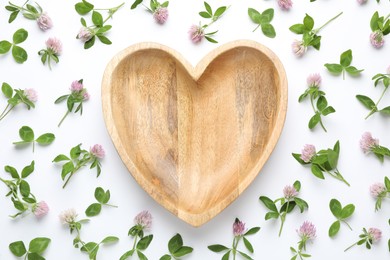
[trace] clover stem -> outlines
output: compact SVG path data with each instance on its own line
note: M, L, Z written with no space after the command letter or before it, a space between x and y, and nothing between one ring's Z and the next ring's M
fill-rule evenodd
M134 242L133 245L133 250L135 250L136 245L138 236L135 236Z
M372 108L370 112L365 118L366 119L376 112L377 112L378 107L377 109L377 107L379 103L382 99L383 98L386 91L387 91L388 87L385 87L378 101L376 102L375 107Z
M321 169L322 170L326 172L331 176L343 182L348 186L350 186L350 185L343 177L338 171L337 168L335 173L332 173L324 168L323 166L319 165L318 165Z
M339 13L339 14L332 18L323 25L317 29L316 28L313 32L315 33L313 34L316 34L323 28L331 22L336 19L341 15L344 13L342 12Z
M116 208L118 208L118 206L110 204L104 204L104 205Z
M284 224L287 212L289 208L289 205L290 201L288 200L287 202L286 211L282 213L281 218L281 224L279 232L279 238L281 235Z
M6 113L4 109L4 111L0 117L0 121L1 120L15 107L14 105L10 107ZM8 108L9 103L7 106Z
M58 125L59 128L69 113L69 110L67 110L67 111L61 120Z
M10 105L9 102L3 111L0 115L0 119L1 119L3 115L6 111Z
M345 252L350 249L354 246L357 245L357 242L353 244L344 250L344 252Z
M261 24L256 25L258 26L251 32L254 32L259 28Z
M122 3L122 4L116 7L109 9L109 15L103 22L104 25L105 23L106 22L113 16L115 12L119 10L125 3Z
M350 225L344 220L341 220L342 222L346 224L351 231L352 231L352 229Z
M314 112L316 113L318 112L315 107L314 104L314 99L313 95L310 95L310 99L312 107ZM322 121L321 115L320 118L319 122L324 131L327 132L327 130L324 125Z
M82 167L86 165L91 159L90 157L88 160L84 161L80 164L77 165L70 174L68 178L64 184L62 188L65 188L70 179L74 174L75 173Z
M236 259L237 247L239 240L239 238L234 237L232 249L233 253L233 260L234 260Z

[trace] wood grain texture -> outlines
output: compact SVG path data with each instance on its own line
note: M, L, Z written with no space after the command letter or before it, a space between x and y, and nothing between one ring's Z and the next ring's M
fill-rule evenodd
M130 47L117 54L108 64L103 77L102 86L103 113L108 131L121 158L140 186L159 203L181 219L194 226L200 226L218 214L241 194L255 178L267 160L276 144L283 127L287 106L287 81L284 69L278 58L267 48L253 41L237 41L221 46L209 54L194 68L180 55L170 48L154 43L141 43Z

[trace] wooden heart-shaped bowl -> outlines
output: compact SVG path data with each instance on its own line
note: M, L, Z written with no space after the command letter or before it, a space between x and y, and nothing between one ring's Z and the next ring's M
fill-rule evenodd
M287 82L284 69L280 61L274 53L262 45L252 41L236 41L224 45L211 52L194 68L177 52L165 46L154 43L142 43L131 46L117 54L106 67L102 83L102 99L104 119L109 133L121 158L139 185L159 203L178 217L193 226L200 226L218 214L241 194L255 178L270 155L280 135L285 119L287 104Z

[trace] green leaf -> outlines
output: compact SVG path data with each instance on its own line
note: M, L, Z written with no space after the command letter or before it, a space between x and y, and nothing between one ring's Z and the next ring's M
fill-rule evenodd
M21 180L20 184L19 185L20 194L24 197L28 197L30 194L30 186L25 180Z
M243 238L244 244L247 249L250 253L253 253L254 251L252 244L244 237Z
M270 23L272 20L274 16L274 9L270 8L268 9L266 9L261 15L262 25L264 25L264 23Z
M16 31L13 35L13 42L14 44L18 44L23 42L27 39L28 35L28 32L24 29L20 29Z
M120 257L120 260L125 260L129 258L129 257L133 255L134 251L135 250L131 250L126 252Z
M120 240L119 239L119 238L114 236L109 236L105 238L100 242L103 244L111 243L115 243Z
M313 29L314 25L314 19L310 16L307 14L306 15L304 18L303 23L306 28L307 31L311 31Z
M296 206L296 202L294 201L290 201L289 203L287 202L284 203L280 209L280 213L286 212L287 213L293 212L292 211L295 207Z
M143 2L143 0L137 0L132 4L131 9L135 9L137 6Z
M322 111L327 107L328 103L325 97L326 96L320 96L317 101L317 104L316 105L318 110L321 111Z
M102 35L97 35L98 39L104 44L109 45L113 44L112 43L106 36Z
M214 17L220 17L225 12L227 8L226 6L221 6L223 7L219 7L216 11L215 10Z
M25 246L23 242L24 241L17 241L10 244L9 243L9 248L13 255L18 256L16 257L21 257L27 253L26 247Z
M346 51L341 54L340 59L340 65L346 68L346 67L350 66L351 63L353 58L352 54L352 50L350 49Z
M321 112L322 114L322 115L326 116L332 113L336 112L336 110L331 106L330 106L326 108Z
M76 146L72 148L71 147L70 154L71 159L75 159L79 157L81 153L81 144L80 144Z
M175 252L174 251L173 256L177 258L189 254L193 252L193 248L186 246L184 246L182 247Z
M29 245L29 252L33 253L42 254L47 248L51 241L51 239L43 237L39 237L32 240L31 241Z
M301 164L304 165L309 164L305 162L300 158L301 156L301 154L293 153L292 152L292 156Z
M378 21L379 19L379 13L376 11L373 15L370 21L370 26L372 31L377 31L375 30L379 29Z
M63 180L64 180L66 176L74 170L74 166L72 161L70 161L66 163L62 166L62 169L61 176Z
M261 27L262 31L264 35L270 38L274 38L276 37L276 33L274 27L270 24L262 24Z
M255 23L260 24L261 22L261 14L256 10L252 8L248 8L248 14L251 20Z
M148 259L142 252L137 250L137 254L139 258L139 260L148 260Z
M27 259L30 260L45 260L45 258L40 255L36 253L28 253L27 255Z
M204 18L208 19L212 17L208 12L202 11L198 13L200 14L199 15Z
M272 200L265 196L260 196L259 199L267 208L274 212L278 212L278 210L275 204Z
M16 169L14 167L10 166L5 166L4 169L6 172L10 173L11 177L15 179L19 179L20 178L18 173Z
M246 236L256 234L260 229L260 227L254 227L250 229L243 235Z
M377 110L376 106L373 100L370 98L366 96L362 95L356 95L356 97L360 103L364 105L367 109L371 110L373 109Z
M353 76L359 75L363 70L364 72L364 69L360 69L360 70L353 66L348 66L350 67L345 68L346 72Z
M111 25L106 25L100 28L99 29L96 33L98 34L102 34L110 30L112 27Z
M298 180L294 182L293 186L297 192L299 192L301 188L301 185L300 180L299 182Z
M169 5L169 1L166 1L162 3L161 6L162 7L166 7L166 9Z
M11 199L15 208L20 211L23 212L27 210L23 204L22 202L21 204L21 202L17 200L12 197L11 198Z
M278 219L279 217L279 213L275 212L267 212L265 216L265 220L268 220L274 218L274 219Z
M1 88L4 95L7 99L11 98L13 94L13 90L11 86L7 83L4 82L2 85L2 88Z
M230 249L225 246L218 244L216 244L214 245L207 246L209 247L207 248L213 252L218 252L216 253L221 252L227 250L228 250Z
M204 2L204 5L207 12L212 15L213 13L212 14L212 9L210 5L206 2Z
M249 260L253 260L250 256L242 252L237 250L240 255L244 257L244 258Z
M338 159L339 156L338 153L330 149L328 149L327 151L327 155L329 166L330 164L331 169L335 169L337 167Z
M28 59L28 55L26 51L22 48L18 46L14 45L12 48L12 55L14 59L17 63L23 63Z
M303 200L299 198L295 197L294 200L296 204L300 209L300 212L303 213L306 207L307 208L309 207L306 201Z
M66 156L62 154L59 154L61 155L56 156L52 162L58 162L68 160L69 160L71 159Z
M323 179L325 179L323 173L319 167L317 165L313 164L312 163L311 170L313 174L314 175L318 178Z
M97 11L93 11L92 16L92 21L94 24L95 25L98 27L102 27L103 25L103 19L102 15L98 12Z
M91 39L84 43L84 49L88 49L92 47L93 46L95 42L96 36L93 36Z
M93 242L88 242L83 246L79 249L84 252L89 252L89 258L92 259L96 259L97 251L98 253L99 245L97 243Z
M328 70L328 71L332 73L339 74L343 71L343 67L339 64L331 64L327 63L324 65Z
M102 207L100 203L94 203L92 204L87 208L85 212L86 216L90 217L97 216L99 213L100 215L101 209Z
M17 17L19 13L19 10L12 12L9 17L8 23L12 23Z
M28 126L24 126L19 129L19 135L22 140L26 142L33 142L34 140L34 133L32 129Z
M40 136L36 139L36 142L43 145L47 145L52 143L55 139L55 135L51 133L46 133Z
M349 204L347 205L342 209L341 213L341 217L342 219L346 219L350 217L354 212L355 210L355 206L353 204Z
M136 248L139 250L143 250L148 249L146 248L150 245L151 241L152 243L153 235L150 235L143 237L137 244Z
M385 186L389 191L390 189L390 179L386 176L384 179ZM390 225L390 222L389 223Z
M30 165L24 167L22 170L21 174L22 178L26 178L34 171L35 167L35 161L32 161L30 164Z
M108 202L105 197L106 197L106 194L103 188L99 187L98 186L95 190L94 197L95 195L95 199L99 202L104 204Z
M84 2L80 2L75 5L75 8L76 12L80 14L80 15L84 15L88 13L93 10L94 6L94 5L86 1L82 1Z
M206 36L205 35L205 39L210 42L213 43L217 43L219 42L214 39L210 37Z
M305 26L302 24L295 24L293 25L288 29L292 32L298 34L304 34L302 33L306 32Z
M229 256L231 251L230 249L229 251L225 253L221 259L222 260L229 260Z
M332 199L329 204L329 207L333 215L338 219L342 218L341 217L342 210L342 206L340 202L336 199Z
M309 129L313 129L320 121L321 119L321 115L318 113L317 112L314 116L313 115L309 121L308 125Z
M182 238L180 234L177 234L171 238L168 243L168 248L170 253L172 254L178 250L183 246L183 242Z
M333 237L339 232L340 228L340 222L341 221L337 220L330 226L328 233L329 237Z
M10 49L12 45L11 43L5 40L4 41L0 41L0 54L4 54L8 52Z
M159 260L171 260L172 258L170 255L166 254L167 255L163 255Z
M39 13L37 9L33 6L29 4L26 4L27 9L31 12L35 14L38 14Z

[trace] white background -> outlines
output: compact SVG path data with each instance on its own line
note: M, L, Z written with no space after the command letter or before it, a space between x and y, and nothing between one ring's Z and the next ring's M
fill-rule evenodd
M0 40L11 40L13 32L20 28L28 29L30 36L22 45L29 53L29 60L23 65L15 63L10 54L0 55L0 82L7 82L14 88L35 88L40 95L35 109L28 111L21 106L12 111L0 124L0 169L9 164L20 170L32 161L36 161L36 170L28 179L36 198L47 201L50 207L49 215L38 221L32 214L13 221L7 216L15 213L11 201L6 198L7 188L0 184L0 259L14 259L7 247L12 242L18 240L28 241L37 236L51 237L52 241L44 256L48 259L84 259L88 257L72 246L73 235L58 221L58 216L64 209L75 208L80 218L84 218L84 210L95 200L93 194L96 187L100 186L111 191L111 203L118 205L119 209L103 208L102 213L83 226L82 237L85 241L98 241L109 234L121 238L118 244L101 248L97 259L117 259L132 246L132 239L126 236L135 215L146 208L153 214L154 222L151 232L156 236L145 254L151 259L159 259L167 250L167 241L177 232L181 234L185 244L194 247L194 253L185 259L219 259L223 257L208 250L207 245L218 243L231 246L233 221L237 216L250 227L261 226L261 232L249 238L255 248L254 259L290 259L292 255L288 247L295 246L299 239L296 230L307 219L317 226L317 238L306 247L313 259L389 259L387 241L390 237L390 228L387 222L390 217L390 201L385 201L379 213L374 211L375 200L369 195L369 186L375 182L382 182L389 169L389 159L382 164L372 155L366 155L358 148L362 132L369 131L385 146L390 146L389 119L377 114L367 120L363 119L368 112L355 98L355 94L364 94L376 101L384 87L374 88L371 77L377 73L384 73L390 64L390 39L379 51L369 44L370 17L377 9L382 16L390 12L390 1L383 0L378 4L372 0L362 7L354 0L335 1L321 0L311 4L308 0L296 0L291 11L281 11L274 0L262 1L227 1L209 0L213 9L221 5L231 5L225 16L210 28L219 30L216 38L220 44L203 43L194 46L188 38L187 31L191 24L199 22L198 12L204 8L201 0L183 1L172 0L169 7L170 14L168 22L162 26L155 23L151 15L140 6L135 10L130 10L130 1L108 22L114 27L107 36L114 42L110 47L97 42L92 49L84 50L81 42L75 39L80 26L80 17L74 10L75 1L54 1L40 0L40 4L53 19L54 28L46 32L40 31L35 22L19 17L11 24L7 23L9 12L4 10L5 0L0 5ZM255 180L243 194L225 210L201 228L194 228L178 219L158 204L138 186L121 161L106 130L102 115L100 93L102 76L106 65L115 54L130 45L145 41L152 41L167 45L181 53L194 65L211 50L220 45L236 39L252 39L269 47L278 55L285 67L289 83L288 110L284 130L272 155ZM327 175L324 181L315 178L308 169L298 164L290 154L300 152L305 143L315 144L318 149L332 147L338 139L342 145L338 169L350 183L351 188ZM95 172L85 167L73 177L66 189L62 189L61 168L50 161L58 154L69 152L70 148L80 143L87 149L95 143L102 144L107 154L102 163L102 174L97 180ZM282 236L278 237L279 221L264 221L265 207L259 203L258 196L265 195L275 199L282 196L282 188L299 179L302 184L301 197L309 202L309 210L301 215L297 210L288 215ZM298 103L297 99L306 88L306 76L317 71L323 78L322 89L326 92L329 103L338 111L324 119L328 134L318 127L311 132L306 125L313 113L309 102ZM314 18L316 27L342 11L343 15L319 33L323 36L321 51L311 49L300 60L291 53L291 42L298 37L287 29L293 24L301 22L306 12ZM91 100L85 103L83 117L71 113L60 128L56 126L66 110L65 104L54 105L54 99L68 93L71 82L82 78L91 95ZM330 224L335 220L328 207L331 198L337 198L343 205L354 203L357 209L349 222L353 231L342 225L340 232L333 240L327 234ZM366 69L359 78L330 76L322 64L337 62L341 53L351 48L354 56L352 65ZM47 147L37 146L34 154L31 147L17 148L11 142L19 140L18 129L24 125L32 127L37 134L52 132L57 136L55 142ZM266 38L260 31L252 32L256 25L251 22L247 14L248 6L262 11L268 8L275 8L275 17L273 21L277 34L275 39ZM45 40L52 36L60 37L65 48L59 62L51 71L41 63L37 52L44 47ZM357 246L345 254L342 250L356 241L363 227L376 227L382 229L384 237L371 251ZM93 1L96 7L114 7L121 1ZM382 106L390 105L390 94L381 101ZM0 96L0 108L6 105L6 99ZM8 179L8 174L1 170L0 176Z

